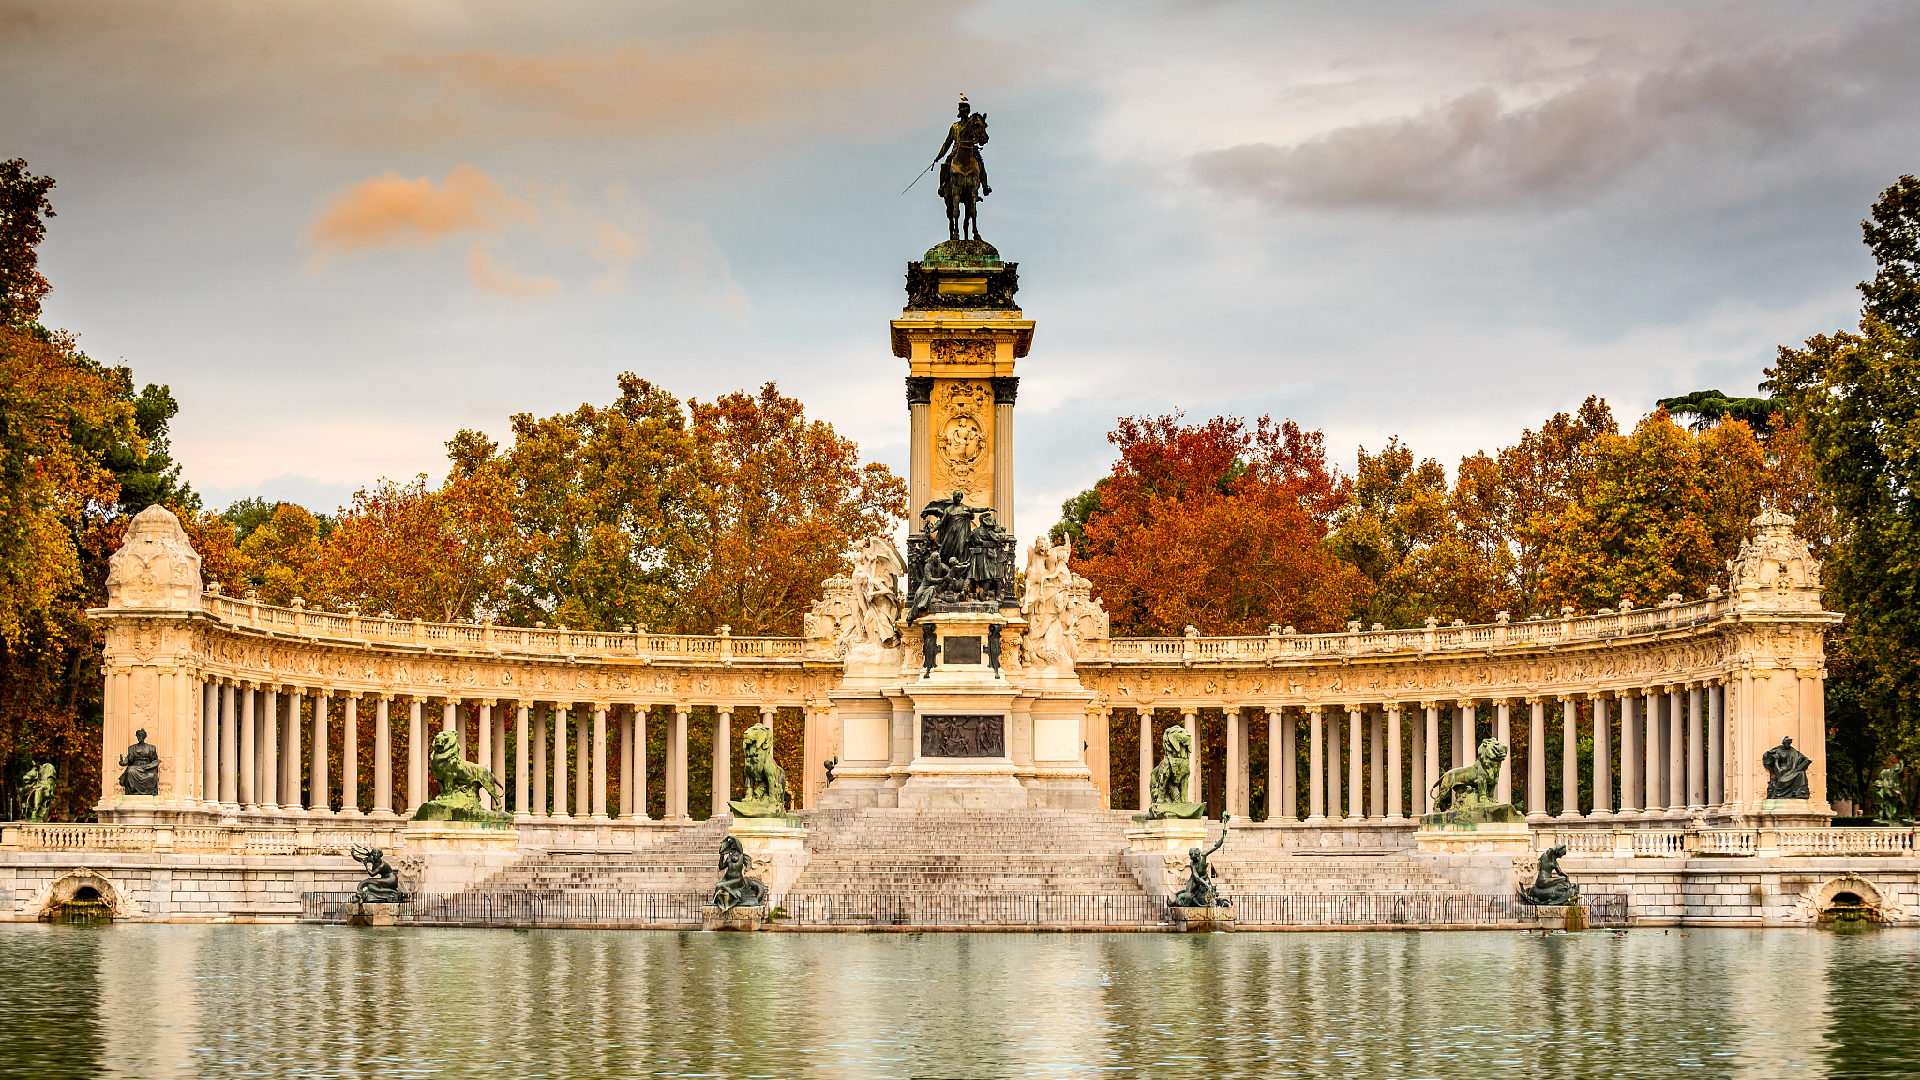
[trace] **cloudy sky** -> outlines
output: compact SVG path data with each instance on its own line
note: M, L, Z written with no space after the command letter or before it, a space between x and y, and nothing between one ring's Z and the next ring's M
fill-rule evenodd
M1920 4L1456 3L875 4L85 3L0 3L0 152L59 180L43 266L54 285L46 320L78 331L88 352L170 386L181 401L174 450L212 506L253 494L333 508L371 479L441 472L444 440L462 426L503 434L509 415L608 401L622 369L701 400L771 380L904 474L907 411L885 324L901 305L904 264L945 235L932 184L900 194L937 149L959 92L990 115L984 235L1021 266L1021 301L1038 326L1018 405L1018 530L1033 534L1112 461L1104 436L1121 413L1274 414L1322 429L1339 458L1396 434L1448 464L1600 393L1630 420L1663 395L1708 387L1749 394L1776 346L1855 321L1855 283L1871 273L1857 226L1877 191L1920 163Z

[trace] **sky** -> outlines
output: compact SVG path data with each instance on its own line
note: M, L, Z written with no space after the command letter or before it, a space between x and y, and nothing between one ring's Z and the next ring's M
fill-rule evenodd
M332 510L373 480L444 472L444 442L463 427L505 436L512 413L544 415L613 399L622 370L701 401L771 381L904 476L908 415L886 324L902 307L905 264L946 236L932 182L901 192L935 154L961 92L990 118L982 234L1021 269L1020 302L1037 325L1016 412L1016 530L1033 536L1112 465L1106 434L1120 415L1283 416L1323 431L1336 462L1397 437L1450 467L1598 394L1629 424L1661 397L1706 388L1752 394L1776 348L1857 322L1856 283L1873 273L1858 228L1877 192L1920 164L1920 3L810 3L24 3L0 2L0 153L58 181L41 267L54 285L42 319L179 399L173 452L210 507L252 495Z

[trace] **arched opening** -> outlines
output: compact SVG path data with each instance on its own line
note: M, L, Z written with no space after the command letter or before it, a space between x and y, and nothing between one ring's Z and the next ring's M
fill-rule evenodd
M60 905L56 918L57 923L70 924L111 923L112 907L94 886L84 885L75 890L73 897Z
M1842 890L1833 893L1819 915L1819 923L1838 929L1869 928L1877 923L1878 913L1872 905L1856 891Z

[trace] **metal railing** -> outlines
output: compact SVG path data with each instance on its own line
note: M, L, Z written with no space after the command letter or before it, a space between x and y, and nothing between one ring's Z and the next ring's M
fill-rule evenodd
M972 929L1143 929L1167 922L1165 902L1142 894L990 894L950 895L877 893L796 894L775 898L769 922L783 927ZM690 928L699 926L710 893L656 893L520 891L473 891L419 897L397 906L394 920L401 925L459 927L575 928ZM1564 919L1564 909L1532 907L1513 898L1459 894L1307 893L1228 895L1238 925L1250 927L1349 927L1353 926L1508 927L1552 923ZM301 895L304 921L345 924L356 914L351 892L309 892ZM1591 925L1625 925L1629 918L1626 896L1598 895L1581 899Z

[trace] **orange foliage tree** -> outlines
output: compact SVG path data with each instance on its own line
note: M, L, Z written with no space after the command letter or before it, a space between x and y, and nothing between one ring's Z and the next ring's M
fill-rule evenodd
M1352 483L1328 465L1322 435L1262 417L1251 426L1235 418L1216 418L1197 425L1184 425L1176 415L1153 418L1123 418L1110 437L1120 454L1085 521L1074 564L1106 604L1116 635L1178 633L1189 624L1212 634L1263 633L1270 624L1290 624L1302 630L1332 630L1369 592L1366 577L1333 553L1327 541L1333 519L1347 500Z

